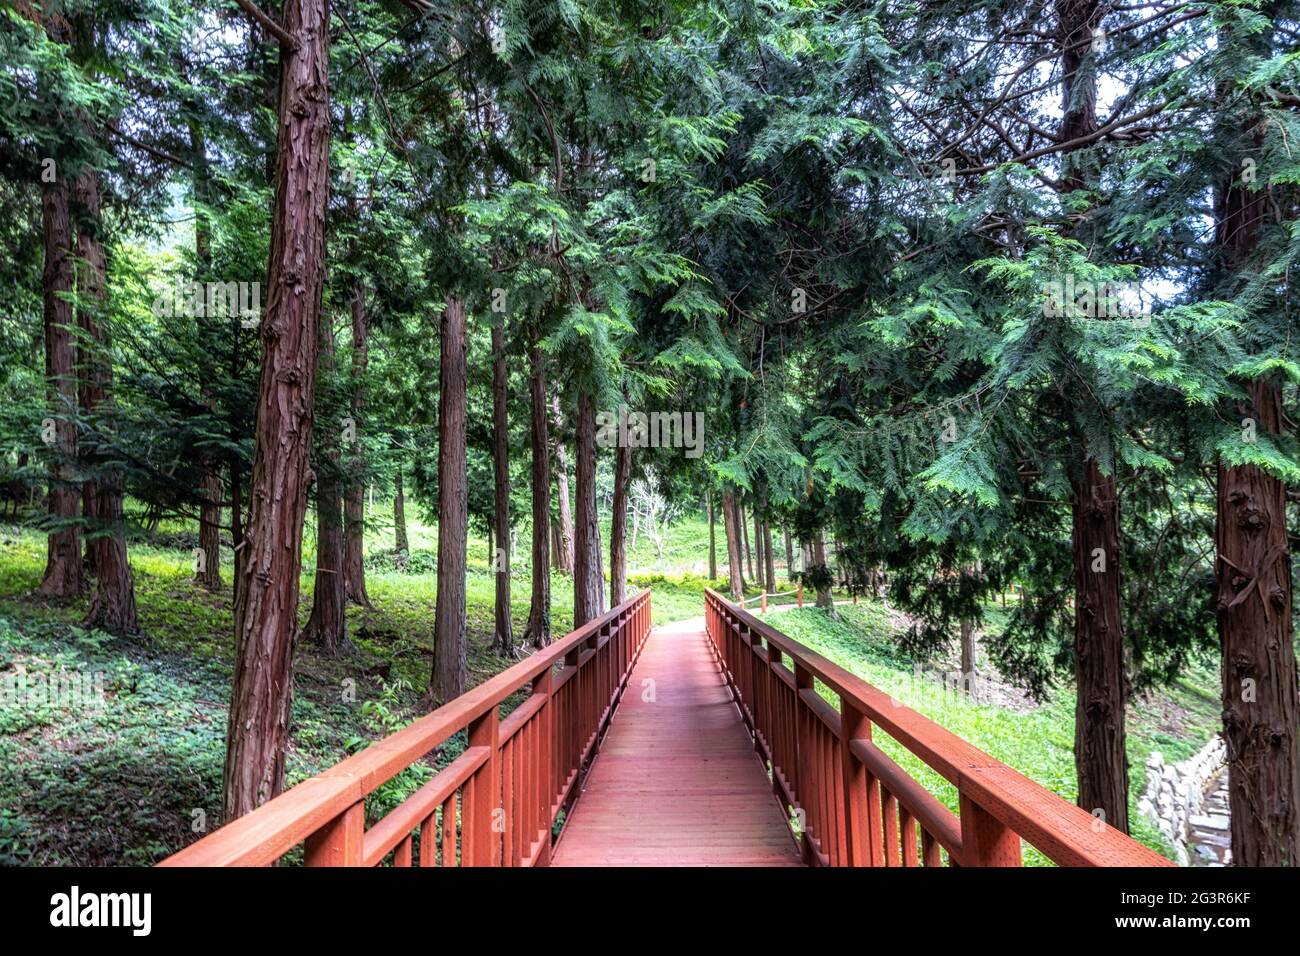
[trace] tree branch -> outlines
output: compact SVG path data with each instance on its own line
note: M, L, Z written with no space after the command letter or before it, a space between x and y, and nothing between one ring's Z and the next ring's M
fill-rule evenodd
M281 44L293 51L297 51L299 47L299 42L273 19L250 0L235 0L236 4L253 20L267 32L279 40Z

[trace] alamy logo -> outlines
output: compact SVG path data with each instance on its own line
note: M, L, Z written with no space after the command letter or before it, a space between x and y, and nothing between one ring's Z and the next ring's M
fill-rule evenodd
M78 886L73 885L69 893L58 893L51 897L52 910L49 921L52 926L65 928L88 927L130 927L136 937L149 936L151 929L151 893L81 893Z
M1076 281L1072 274L1067 274L1063 280L1055 279L1044 284L1045 300L1043 306L1044 315L1050 318L1077 318L1106 319L1132 318L1142 325L1149 323L1150 302L1142 296L1140 285L1134 282L1104 282Z
M161 292L154 300L152 310L155 317L183 317L214 318L239 317L242 328L251 329L259 324L262 310L260 282L185 282L178 280L174 286Z
M702 412L629 412L628 407L621 404L617 413L605 411L596 414L597 431L596 442L599 447L662 448L684 448L686 458L699 458L703 450L704 416Z

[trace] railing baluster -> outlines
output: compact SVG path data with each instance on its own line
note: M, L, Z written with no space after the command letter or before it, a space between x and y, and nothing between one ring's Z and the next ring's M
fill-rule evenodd
M898 867L900 863L900 847L898 829L898 807L896 797L881 783L882 796L881 803L884 826L885 865L889 867Z
M923 865L928 868L941 866L941 850L933 835L928 830L922 829L921 836Z
M420 828L420 843L419 864L421 868L436 867L438 845L437 836L436 809L422 820Z
M412 859L412 834L407 834L394 851L393 862L393 866L397 868L407 868L411 867Z
M550 862L551 826L550 809L555 795L553 747L554 743L554 697L552 689L554 678L553 668L549 667L533 682L533 693L546 695L544 702L535 718L539 744L536 758L537 782L534 804L540 831L538 856L533 865L548 866Z
M918 866L917 839L914 817L900 804L900 836L902 843L902 866L907 867L914 867Z
M502 861L504 866L517 866L519 862L517 839L516 838L518 826L517 820L520 803L518 797L517 766L525 748L517 742L522 730L513 737L506 741L502 748L501 771L502 800L504 808L504 826L503 841L505 848L505 854Z
M446 867L457 867L457 831L458 827L457 812L457 795L454 791L442 805L441 818L441 866Z
M835 843L834 866L848 866L847 823L842 796L844 792L844 755L848 750L841 740L828 730L828 758L830 763L831 777L828 787L827 797L835 823Z

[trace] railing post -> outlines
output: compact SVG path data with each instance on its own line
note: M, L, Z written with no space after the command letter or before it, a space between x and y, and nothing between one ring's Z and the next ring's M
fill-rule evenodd
M772 773L771 786L772 792L784 803L779 776L783 771L780 765L780 758L784 756L784 748L781 742L785 740L787 727L777 725L783 712L779 697L786 688L777 673L777 667L782 663L783 657L781 650L769 642L767 674L770 691L769 700L773 708L771 712L769 748L771 756Z
M805 689L814 689L814 675L797 660L793 660L795 679L794 710L794 736L796 748L795 765L797 769L797 778L791 782L792 796L798 801L802 812L801 853L804 864L810 866L814 863L815 855L809 834L810 812L813 801L809 799L811 789L817 785L814 777L813 754L809 751L808 741L804 740L805 725L816 717L810 713L805 716L807 709L800 692Z
M1020 867L1022 862L1020 838L1017 834L969 797L963 791L959 796L959 816L962 838L962 857L959 864L968 867Z
M855 867L874 867L883 865L880 800L875 778L854 755L849 745L855 739L871 740L871 725L869 719L846 700L841 697L841 736L840 743L842 751L846 832L848 852L848 865Z
M761 603L760 614L766 614L767 610L767 592L763 591L761 594Z
M800 583L798 589L798 607L801 608L803 607L803 585L804 584Z
M357 801L305 840L305 866L361 866L362 862L364 834L364 801Z
M499 815L505 812L502 801L501 764L499 753L498 729L499 725L498 706L494 703L488 711L469 725L469 747L484 746L489 748L489 759L471 778L462 797L462 866L501 866L502 836L496 825ZM470 843L467 853L464 844L467 835ZM465 804L469 804L469 814L465 813Z
M545 700L537 715L538 733L538 751L535 756L542 801L540 816L543 828L535 866L549 866L550 862L553 822L550 811L558 788L552 778L553 766L553 711L552 706L553 666L549 666L533 680L532 693L545 695Z

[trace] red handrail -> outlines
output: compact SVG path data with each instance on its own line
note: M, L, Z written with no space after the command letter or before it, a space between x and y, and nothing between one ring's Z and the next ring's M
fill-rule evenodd
M938 866L946 849L950 864L965 866L1019 866L1022 838L1058 864L1076 866L1172 866L1171 862L992 757L710 590L706 591L706 629L713 648L761 756L770 763L774 792L800 818L804 858L809 864L839 866ZM871 742L874 724L958 788L960 813L954 814ZM815 679L839 697L838 711L816 691Z
M650 591L645 591L443 706L162 861L161 866L268 865L302 842L307 865L373 866L390 859L394 866L413 866L417 830L419 866L528 866L549 864L553 827L559 813L575 799L581 775L600 743L651 626ZM365 796L464 729L468 731L468 748L368 831L365 827ZM530 695L504 718L499 718L500 704L528 686Z

